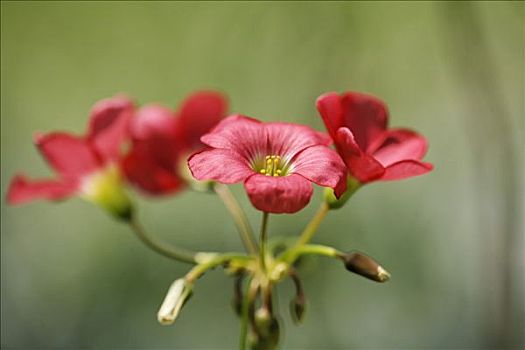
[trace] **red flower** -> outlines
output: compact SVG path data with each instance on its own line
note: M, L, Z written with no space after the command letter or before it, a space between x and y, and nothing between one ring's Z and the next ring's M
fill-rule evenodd
M225 115L227 108L227 101L220 93L203 91L193 94L184 101L179 111L174 112L165 107L153 104L142 107L137 113L136 117L132 119L131 125L132 149L123 162L123 167L129 181L145 192L154 195L173 193L183 188L186 183L184 171L180 165L187 155L203 147L200 137L213 128ZM185 161L182 166L186 167Z
M44 135L36 135L34 139L36 145L46 160L58 174L57 179L30 180L20 173L12 179L7 195L7 201L11 204L20 204L38 199L59 200L78 194L94 201L112 211L127 210L124 206L128 204L117 187L120 179L118 167L121 143L127 138L128 130L128 122L133 110L133 103L124 96L118 96L113 98L100 101L92 108L88 130L86 136L77 136L63 132L56 132Z
M327 147L331 141L327 136L308 127L289 123L262 123L254 119L239 115L227 117L208 134L202 137L201 141L211 147L193 155L188 162L193 176L199 180L209 179L228 184L244 181L244 186L253 205L260 210L273 213L294 213L305 207L311 198L313 190L311 182L336 189L336 195L343 194L346 186L345 167L337 153Z
M409 129L387 129L388 117L388 111L386 106L381 100L369 95L352 92L347 92L340 95L333 93L328 93L321 96L317 99L317 108L331 137L334 141L338 151L345 162L349 173L363 183L381 180L397 180L424 174L434 169L432 165L421 161L427 150L428 146L426 138Z

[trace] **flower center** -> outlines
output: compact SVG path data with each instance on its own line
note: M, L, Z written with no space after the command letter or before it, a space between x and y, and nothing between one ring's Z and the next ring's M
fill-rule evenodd
M278 155L267 155L265 158L264 163L258 173L268 176L282 176L286 175L285 166L284 162L281 161L281 157Z

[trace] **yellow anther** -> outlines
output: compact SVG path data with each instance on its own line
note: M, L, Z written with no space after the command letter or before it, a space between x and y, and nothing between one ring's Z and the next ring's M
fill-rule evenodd
M283 174L283 170L281 168L282 164L281 163L281 157L278 155L266 155L264 159L264 163L263 164L264 168L259 170L259 173L268 176L280 176Z

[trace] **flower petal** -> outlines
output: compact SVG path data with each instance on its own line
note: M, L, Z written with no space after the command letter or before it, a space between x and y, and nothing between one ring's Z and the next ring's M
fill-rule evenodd
M338 198L346 189L346 175L347 173L345 165L339 156L335 151L324 146L313 146L306 149L299 153L292 163L292 167L290 171L301 175L307 179L321 186L330 187L337 190L335 194Z
M10 204L20 204L39 199L45 199L57 201L72 195L77 191L77 183L57 180L37 180L33 181L28 179L22 175L16 175L12 180L9 186L7 194L7 202Z
M362 150L368 151L368 146L386 129L388 121L388 110L383 101L373 96L361 93L353 92L347 92L341 95L341 101L343 112L343 125L349 128L355 136L355 140Z
M345 163L350 174L357 178L360 182L364 183L372 181L382 176L385 170L383 166L371 156L364 153L357 144L351 131L347 128L343 127L338 130L336 143L339 152Z
M421 162L417 160L404 160L392 164L385 168L385 172L380 180L390 181L388 180L398 180L416 176L422 175L429 172L433 169L433 164Z
M175 166L171 167L166 167L151 156L150 149L141 147L143 145L136 145L128 155L123 159L121 164L123 171L129 182L130 182L145 192L154 195L166 194L173 193L181 189L184 185L184 180L175 172Z
M156 163L157 167L167 169L169 174L175 168L183 151L183 142L177 138L176 131L176 121L172 111L165 107L155 104L151 104L141 108L131 122L131 132L133 143L131 153L134 153L133 159L139 156L146 161L144 158L149 158L148 164ZM142 171L146 175L146 169Z
M343 126L343 114L342 105L340 100L340 96L334 92L329 92L331 93L326 93L318 97L316 103L317 108L322 118L326 128L329 133L334 140L338 129Z
M214 148L231 150L237 153L247 160L252 160L267 155L267 133L264 124L255 119L240 115L233 115L225 119L216 126L212 131L201 138L203 143Z
M187 148L191 150L197 147L201 147L200 138L218 124L225 116L228 108L228 104L225 96L217 92L209 91L202 91L193 94L185 99L177 114L177 125L179 136L184 142Z
M210 150L204 150L191 156L188 161L188 165L193 176L198 180L215 180L222 183L230 184L242 181L254 173L246 159L243 158L236 153L232 151L224 149L212 149Z
M63 176L69 178L78 178L95 170L101 166L100 160L92 150L89 145L84 139L65 133L52 133L45 135L35 135L35 141L36 145L42 154L53 168Z
M118 96L108 99L102 100L95 104L91 111L90 120L87 138L99 154L105 160L113 160L118 158L120 154L120 147L127 137L129 132L129 124L133 111L133 102L125 96Z
M271 213L294 213L304 208L309 202L313 192L313 188L310 181L297 174L292 174L288 176L279 177L267 176L259 174L254 174L246 180L244 185L250 200L253 205L259 210Z
M130 133L133 140L145 140L161 136L175 138L176 136L175 130L176 126L176 120L172 111L166 107L158 104L149 104L139 109L136 114L131 120L130 125Z
M331 139L326 135L306 126L302 125L280 122L264 124L267 131L269 146L268 155L279 155L287 161L294 157L299 152L308 147L316 145L327 145L331 144Z
M420 160L424 157L428 148L428 144L426 138L413 131L405 129L393 129L386 132L381 146L373 153L374 158L386 167L396 162L409 159Z

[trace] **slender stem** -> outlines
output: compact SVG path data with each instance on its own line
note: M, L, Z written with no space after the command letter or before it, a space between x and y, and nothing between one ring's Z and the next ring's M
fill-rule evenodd
M315 233L328 212L329 212L329 205L323 202L315 215L311 220L301 235L295 246L297 247L305 244L309 242Z
M255 241L253 231L244 211L242 209L238 202L231 192L227 186L219 184L215 184L214 189L225 205L234 220L241 238L248 252L252 254L256 254L257 250L257 246Z
M299 256L307 254L318 255L335 258L339 258L343 256L343 253L332 247L322 245L312 244L303 245L294 247L290 249L281 255L280 260L289 264L292 264Z
M238 253L234 253L214 254L211 255L215 255L193 267L186 275L185 278L188 283L193 283L199 278L207 271L216 267L220 265L225 264L233 260L249 262L249 261L253 261L253 257Z
M261 266L263 271L266 272L266 256L267 234L267 228L269 213L267 212L263 212L262 217L260 232L259 253L260 260Z
M190 251L173 245L169 245L163 242L161 242L154 237L148 236L146 232L136 217L132 217L128 222L131 228L138 238L145 244L150 248L159 253L169 258L179 261L192 264L196 264L195 257L196 253Z

